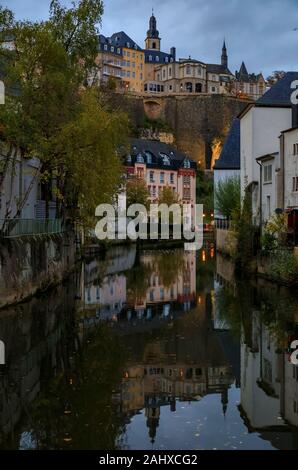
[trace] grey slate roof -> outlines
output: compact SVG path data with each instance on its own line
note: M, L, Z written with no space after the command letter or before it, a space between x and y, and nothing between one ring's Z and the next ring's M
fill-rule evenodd
M133 40L123 31L115 33L110 37L107 37L103 35L99 35L99 43L102 44L108 44L113 46L122 48L123 47L128 47L128 43L130 48L140 51L143 50L137 44L134 40Z
M240 121L237 117L233 122L230 130L223 147L219 158L216 162L214 166L214 170L229 169L240 169Z
M286 75L270 88L256 103L256 105L273 106L291 106L291 102L290 98L292 93L295 90L291 88L291 84L294 80L298 80L298 72L287 72Z
M196 162L190 159L187 155L168 145L159 141L139 139L132 139L131 144L131 151L130 155L132 160L133 165L136 161L136 157L141 153L143 157L145 162L146 160L145 152L149 152L152 156L152 163L145 163L149 169L149 167L155 168L174 169L176 170L183 166L184 159L190 160L190 168L195 169L196 171L197 166ZM170 165L164 165L163 160L160 153L165 154L169 157ZM126 161L126 164L130 165L131 164Z
M164 63L166 62L166 58L168 58L168 62L170 62L172 58L172 62L174 59L172 55L161 51L153 50L145 50L145 62L148 63L153 63L155 62L160 63ZM152 56L152 60L150 62L149 60L149 56ZM158 60L156 60L156 57L158 57Z
M229 69L228 69L224 67L220 64L206 64L207 66L207 73L223 74L227 74L232 75L232 74Z

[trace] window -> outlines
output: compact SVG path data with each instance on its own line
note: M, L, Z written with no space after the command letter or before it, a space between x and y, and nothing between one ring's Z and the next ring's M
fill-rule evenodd
M298 192L298 177L296 176L294 177L293 178L293 186L292 191L294 192Z
M152 163L152 153L148 151L145 151L145 154L147 159L147 163L150 164Z
M156 56L156 62L159 62L159 56Z
M121 52L120 48L117 48L117 53L120 54Z
M135 62L132 62L132 66L134 69L136 65Z
M137 162L140 163L144 163L144 159L141 153L138 153L137 158Z
M271 215L271 200L270 196L267 196L267 213L268 219Z
M132 158L130 154L128 155L126 161L127 159L127 163L131 163L132 162Z
M272 165L270 164L266 165L265 164L263 168L264 172L264 176L263 181L265 183L271 183L272 181Z
M187 159L185 159L184 162L184 168L190 168L190 161Z
M183 188L183 199L185 199L189 200L191 198L190 189L191 188Z
M163 79L167 78L166 77L166 71L167 70L163 69Z
M298 155L298 143L294 143L296 144L293 144L293 155Z
M149 55L149 61L152 61L152 55Z
M161 156L163 160L163 164L166 165L170 165L170 160L168 156L169 155L163 154L165 153L160 153L160 157Z
M140 73L140 80L143 80L143 75L144 74Z
M130 62L129 59L126 63L127 67L130 67Z
M151 170L149 176L150 174L150 183L154 183L154 172L152 171Z
M174 173L171 173L170 176L170 184L174 184Z
M152 49L156 49L156 44L154 41L152 44Z
M188 65L186 68L186 74L189 75L191 74L191 67Z
M136 57L136 53L134 51L132 54L133 59L134 58Z
M127 77L130 77L130 71L127 71Z
M108 49L108 47L106 43L104 46L104 50L107 51Z
M111 46L111 52L114 52L114 46Z
M134 72L132 72L132 77L135 78L136 77L136 73Z
M161 172L160 175L160 183L164 183L164 172Z
M166 64L167 62L168 64L168 60L169 60L167 56L165 59Z
M211 87L211 92L214 93L216 92L216 87Z
M183 183L187 185L191 184L190 183L190 176L184 176L183 179Z
M172 75L172 67L169 67L169 77L173 76Z

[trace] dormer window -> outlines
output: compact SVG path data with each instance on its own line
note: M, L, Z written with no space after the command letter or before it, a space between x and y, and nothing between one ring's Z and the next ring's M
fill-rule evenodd
M131 47L129 42L127 42L127 48L130 48Z
M127 163L131 163L132 162L132 158L130 154L128 154L126 159Z
M145 151L146 158L147 162L147 164L152 164L153 159L152 158L152 153L148 151Z
M141 153L140 152L137 156L137 163L144 163L144 159Z
M111 52L114 52L114 46L111 46Z
M152 55L149 55L149 61L152 61Z
M156 62L159 62L159 56L156 56Z
M167 56L165 59L166 64L167 62L168 64L169 59Z
M106 43L104 46L104 50L107 51L108 49L108 47Z
M190 167L190 161L187 159L185 159L184 162L184 168L185 168L189 169Z
M169 156L163 153L160 153L160 155L163 161L163 165L165 165L169 166L170 164L170 160Z

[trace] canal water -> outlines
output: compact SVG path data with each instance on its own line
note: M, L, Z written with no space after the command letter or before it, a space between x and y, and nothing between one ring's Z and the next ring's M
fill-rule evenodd
M198 253L175 250L157 250L137 251L135 246L113 248L103 258L87 260L67 282L43 296L33 298L28 302L0 311L0 338L2 349L0 372L0 448L5 449L121 449L191 450L210 449L298 449L298 368L290 360L290 344L298 335L298 301L296 293L263 281L237 281L233 274L233 264L216 254L212 242L207 242Z

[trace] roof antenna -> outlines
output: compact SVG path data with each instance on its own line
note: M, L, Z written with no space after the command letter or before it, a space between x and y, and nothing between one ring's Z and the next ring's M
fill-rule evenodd
M154 16L154 8L152 6L152 16Z

